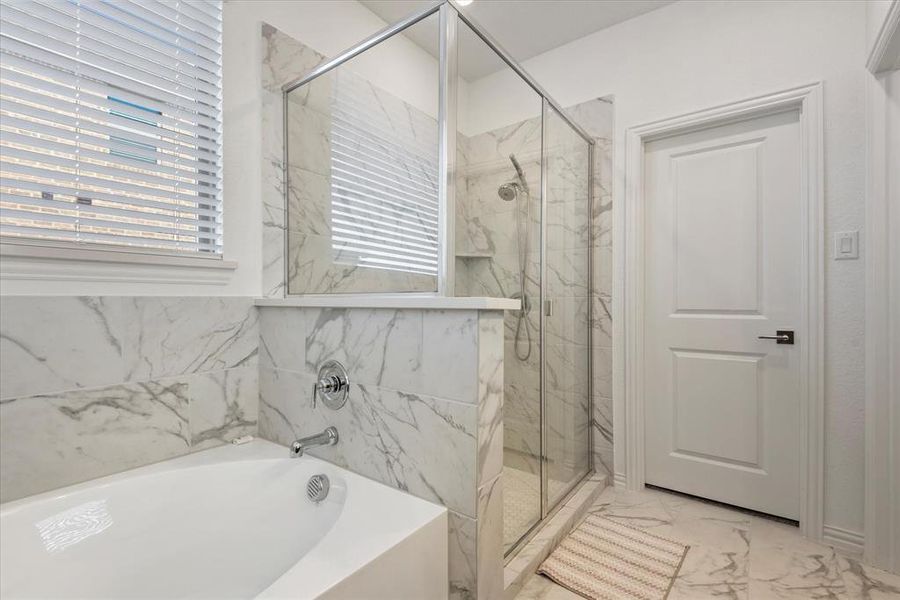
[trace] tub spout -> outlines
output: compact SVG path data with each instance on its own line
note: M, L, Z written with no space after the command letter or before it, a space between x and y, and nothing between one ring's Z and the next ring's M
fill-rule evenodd
M290 447L290 456L294 458L302 456L307 450L314 447L335 445L339 438L337 429L331 425L319 434L301 438L293 442Z

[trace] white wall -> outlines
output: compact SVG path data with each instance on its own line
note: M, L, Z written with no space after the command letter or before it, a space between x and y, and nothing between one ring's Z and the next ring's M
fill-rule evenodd
M868 234L865 239L867 258L866 320L866 383L867 387L866 422L866 520L865 561L873 566L900 573L900 307L900 241L894 233L900 230L900 169L895 168L900 162L900 69L867 76L867 101L868 171L867 208ZM900 34L890 31L888 20L890 10L900 8L899 0L879 0L867 2L867 53L870 57L877 43L888 42L885 59L877 62L889 63L900 49L891 40ZM880 64L868 64L869 68L877 69Z
M890 318L888 368L892 369L891 386L888 392L888 399L893 398L892 412L891 463L895 468L890 499L893 505L892 530L895 535L893 545L893 563L886 563L886 567L900 575L900 478L897 474L900 470L900 308L900 263L900 242L894 234L890 241L892 250L888 251L893 270L890 279L889 303L893 306ZM896 70L885 77L889 90L889 110L888 114L889 132L887 159L887 165L896 165L889 173L888 188L888 197L890 216L888 231L896 234L900 229L900 169L896 168L900 161L900 70Z
M865 3L852 1L804 1L788 2L679 2L585 37L524 62L524 66L564 107L607 94L616 96L614 211L616 222L614 238L617 266L614 323L622 323L624 140L627 127L818 81L824 81L825 129L826 240L829 253L826 264L826 419L825 524L859 533L863 528L864 295L863 261L831 261L831 232L858 229L864 236L864 127ZM470 118L480 118L492 126L524 117L528 111L514 107L503 92L509 73L499 73L470 84L471 102L484 109ZM623 345L619 327L614 358L616 472L624 473ZM503 97L503 104L490 102L492 96ZM491 106L502 107L502 112L489 110Z
M867 0L865 3L867 7L866 36L866 50L867 56L873 47L879 33L886 20L891 6L899 0Z

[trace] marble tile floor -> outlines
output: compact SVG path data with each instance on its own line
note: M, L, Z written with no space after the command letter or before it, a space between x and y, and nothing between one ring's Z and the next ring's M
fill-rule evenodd
M607 488L588 512L606 516L691 546L670 594L669 600L733 599L738 600L875 600L900 599L900 577L864 565L857 560L839 554L832 547L804 540L796 527L711 504L655 490L632 492ZM531 577L517 596L516 600L577 600L582 598L540 575Z

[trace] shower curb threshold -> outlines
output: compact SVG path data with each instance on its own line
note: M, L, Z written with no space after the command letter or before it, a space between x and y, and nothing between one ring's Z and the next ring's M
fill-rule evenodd
M504 600L513 600L523 588L527 580L534 574L538 567L585 515L607 485L608 477L603 474L594 474L586 479L559 510L536 532L534 536L504 567Z

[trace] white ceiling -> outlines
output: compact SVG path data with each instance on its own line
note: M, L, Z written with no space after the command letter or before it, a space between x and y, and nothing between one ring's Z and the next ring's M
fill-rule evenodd
M462 10L469 15L515 59L520 62L594 32L669 4L675 0L475 0ZM504 64L473 41L469 43L461 32L459 64L461 75L467 80L477 79L503 68ZM393 23L426 6L433 4L433 0L359 0L363 4L388 23ZM406 31L407 36L433 55L437 55L437 32L436 19L431 19Z

